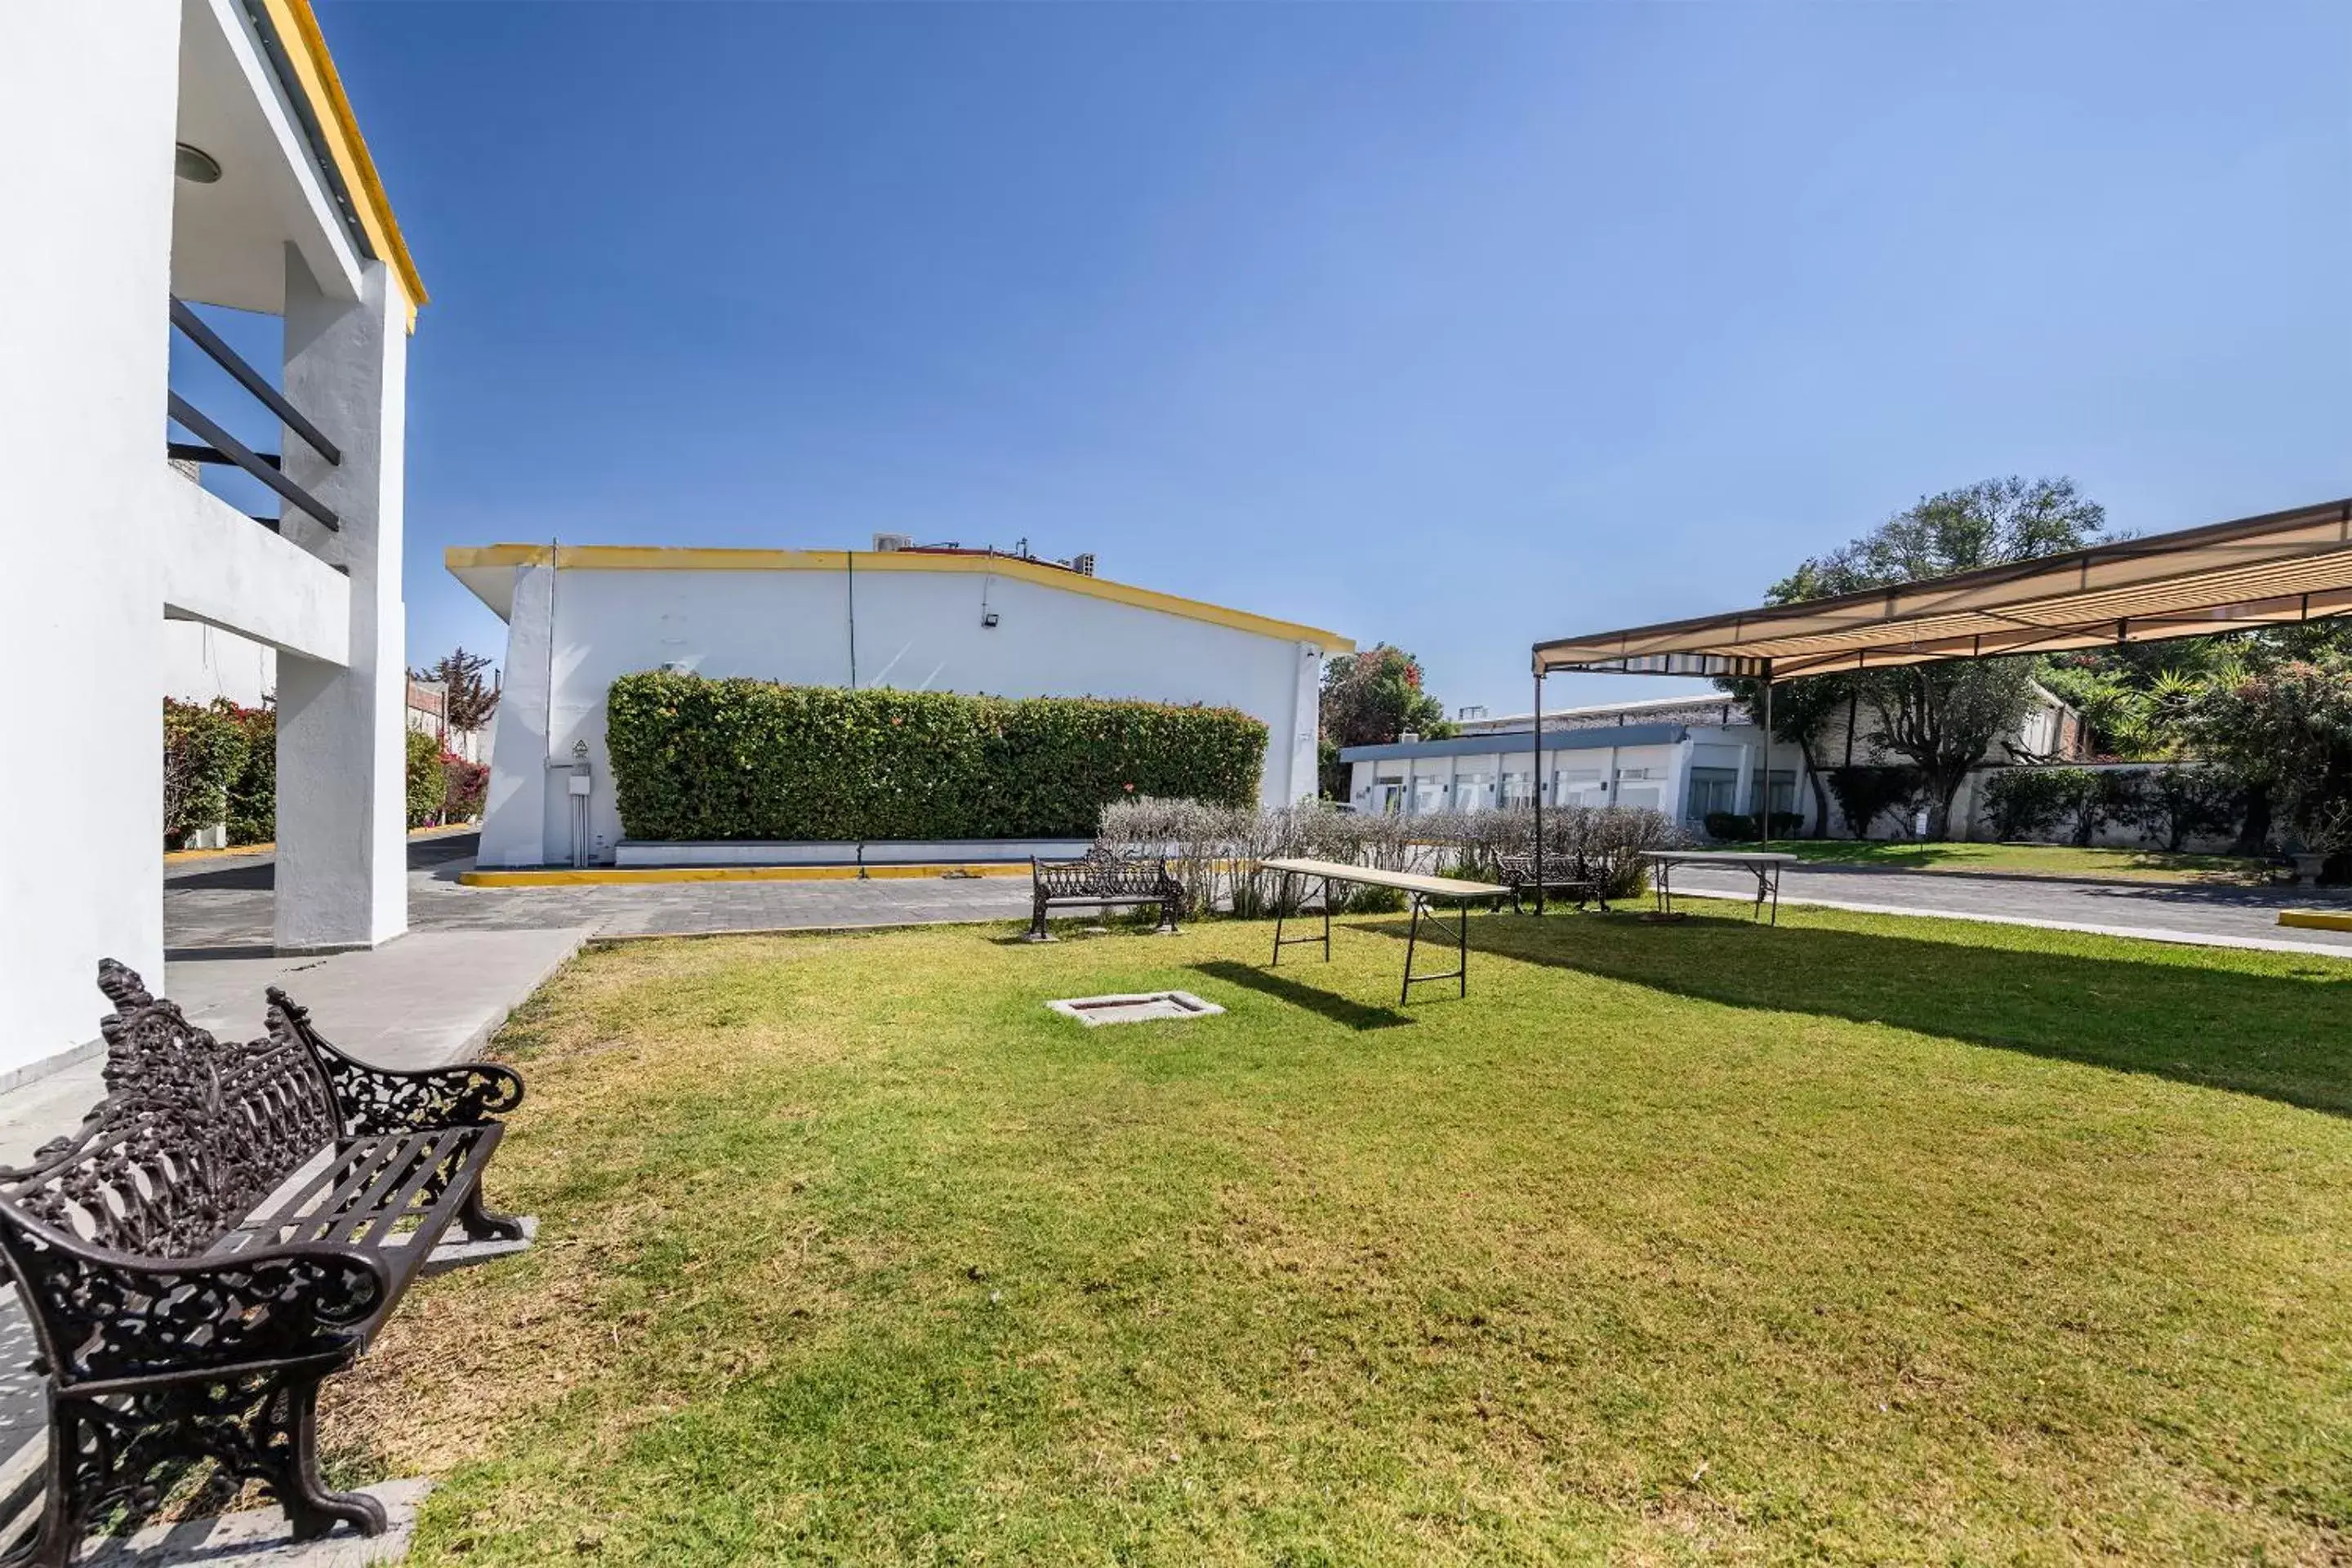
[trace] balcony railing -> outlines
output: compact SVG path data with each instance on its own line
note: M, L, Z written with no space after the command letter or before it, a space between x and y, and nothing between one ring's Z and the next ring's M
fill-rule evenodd
M169 391L169 418L200 438L196 443L168 441L167 451L173 458L236 466L331 531L341 529L337 514L306 489L284 476L280 454L255 452L174 391ZM170 300L171 323L312 448L331 466L340 466L341 450L177 297ZM256 519L275 529L275 519Z

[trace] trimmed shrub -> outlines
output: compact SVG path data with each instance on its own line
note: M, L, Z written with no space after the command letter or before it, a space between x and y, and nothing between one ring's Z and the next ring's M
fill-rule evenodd
M1487 878L1502 855L1532 852L1536 814L1518 806L1398 816L1344 812L1319 802L1265 810L1139 796L1116 801L1104 809L1097 843L1118 852L1166 856L1194 917L1224 910L1244 917L1272 913L1280 879L1254 868L1265 858L1303 857L1393 870L1466 870ZM1600 885L1612 900L1637 898L1648 889L1642 850L1679 847L1687 841L1682 830L1661 813L1646 809L1565 805L1544 811L1546 851L1552 868ZM1403 895L1389 888L1333 889L1347 912L1386 912L1404 908Z
M1985 801L1996 837L2002 840L2042 840L2060 825L2076 823L2095 810L2101 795L2100 780L2092 770L2075 767L2019 767L1997 772L1986 784Z
M276 793L275 710L269 708L236 710L248 744L242 767L227 788L226 818L229 842L233 847L266 843L274 839Z
M1704 826L1709 837L1721 841L1744 842L1756 840L1759 837L1757 817L1751 814L1712 812L1704 816ZM1769 819L1774 838L1792 839L1801 832L1803 821L1801 814L1791 812L1774 812Z
M411 729L405 731L405 804L407 826L412 828L432 824L441 809L446 794L446 781L442 766L439 742L433 734Z
M618 678L608 689L606 742L624 832L635 840L865 840L1090 837L1105 805L1130 795L1185 795L1235 808L1255 803L1267 741L1266 726L1236 710L1087 699L1011 699L888 689L845 689L653 670Z
M1876 822L1890 811L1906 814L1925 795L1927 777L1919 768L1907 764L1849 765L1828 771L1827 787L1837 801L1850 833L1857 839L1868 839Z
M230 785L245 765L248 743L236 708L223 701L205 706L183 702L163 699L163 830L167 847L179 847L187 837L226 820Z
M2246 790L2225 770L2209 767L2169 765L2150 774L2128 814L2146 839L2161 842L2168 851L2180 851L2190 837L2234 834L2247 809Z

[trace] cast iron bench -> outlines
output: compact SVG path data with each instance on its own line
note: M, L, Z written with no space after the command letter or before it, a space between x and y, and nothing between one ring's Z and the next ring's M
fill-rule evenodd
M1573 862L1564 859L1555 862L1549 856L1541 883L1541 892L1565 891L1572 894L1576 907L1581 910L1588 901L1597 902L1604 914L1611 912L1603 888L1592 879L1573 876ZM1538 887L1534 854L1501 854L1497 858L1500 879L1509 887L1514 912L1523 912L1522 894Z
M1070 906L1108 907L1160 904L1162 914L1158 934L1175 934L1183 895L1181 887L1168 869L1166 858L1120 856L1099 848L1076 860L1045 860L1033 857L1033 922L1025 940L1038 942L1053 941L1045 927L1049 909Z
M0 1171L0 1243L36 1336L48 1419L44 1511L19 1563L70 1564L88 1530L119 1504L134 1516L151 1512L194 1462L210 1459L227 1478L265 1482L284 1508L297 1541L320 1536L341 1520L369 1536L385 1529L384 1510L372 1496L326 1490L316 1464L315 1400L320 1381L351 1364L366 1348L451 1226L470 1241L522 1241L524 1223L485 1208L480 1176L524 1088L508 1068L477 1062L414 1072L375 1068L345 1055L317 1034L302 1007L270 987L268 1036L247 1044L219 1042L118 963L103 962L99 984L118 1009L103 1020L106 1093L76 1131L46 1146L23 1168Z

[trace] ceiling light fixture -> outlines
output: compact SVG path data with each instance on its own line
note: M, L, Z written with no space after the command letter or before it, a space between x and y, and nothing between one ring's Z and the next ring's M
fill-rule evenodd
M175 143L175 173L178 178L198 184L210 184L217 182L222 174L221 165L211 154L194 145L183 142Z

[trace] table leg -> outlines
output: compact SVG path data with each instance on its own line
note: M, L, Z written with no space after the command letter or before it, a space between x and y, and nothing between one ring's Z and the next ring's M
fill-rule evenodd
M1409 1001L1418 927L1424 906L1423 896L1416 892L1412 895L1407 956L1400 994L1400 1006Z
M1457 945L1458 998L1466 999L1466 938L1469 904L1467 900L1457 900Z
M1331 915L1332 910L1332 880L1327 875L1323 879L1322 896L1323 901L1323 956L1328 963L1330 959Z
M1276 908L1277 915L1271 967L1278 967L1280 952L1283 944L1284 911L1292 881L1292 873L1283 872L1276 887Z
M1778 906L1781 868L1775 866L1771 872L1772 904L1771 925L1777 929Z

